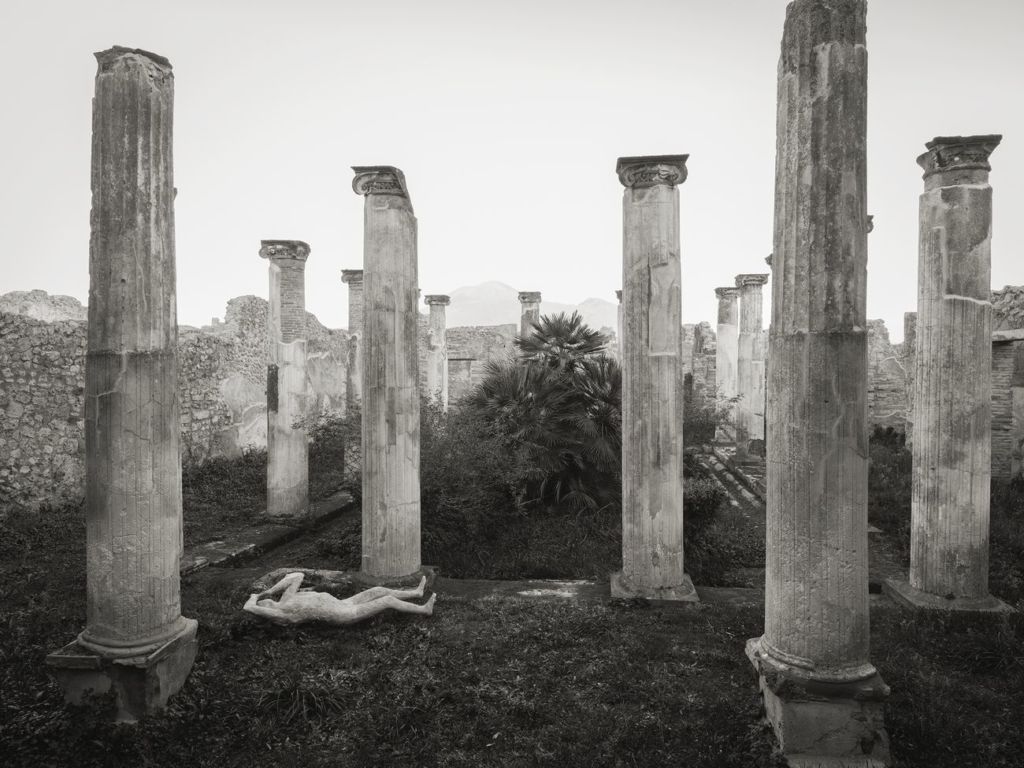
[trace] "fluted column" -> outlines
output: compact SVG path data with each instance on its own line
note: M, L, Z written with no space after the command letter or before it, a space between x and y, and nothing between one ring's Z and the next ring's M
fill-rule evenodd
M736 413L736 457L742 461L750 456L750 439L763 439L764 401L763 375L764 371L764 356L761 345L763 306L762 288L767 282L768 274L743 274L735 276L736 285L740 293L740 316L737 343L736 374L738 399Z
M721 424L717 429L716 440L720 442L729 441L728 432L732 431L735 437L736 411L734 400L737 396L737 364L738 348L739 302L740 290L735 287L722 287L714 289L718 301L716 363L716 384L718 407L728 412L730 423L725 430Z
M521 292L517 295L521 305L520 337L525 338L534 333L533 325L539 321L540 317L541 292Z
M904 312L904 327L903 362L907 387L907 400L905 430L906 447L912 447L913 441L914 401L916 346L917 312Z
M684 570L683 535L683 457L681 369L681 278L678 186L686 180L686 155L619 158L616 170L623 187L623 292L622 472L623 570L612 575L612 596L697 601L697 594Z
M86 626L76 642L47 657L69 700L78 702L88 689L98 694L115 687L120 719L129 720L158 709L181 687L194 661L196 622L181 616L179 571L182 528L174 219L172 152L173 74L168 60L144 51L117 47L95 54L98 61L93 110L89 317L85 381L86 503Z
M889 588L914 606L970 610L1000 610L1004 605L988 593L989 522L991 467L991 408L992 348L991 263L992 189L989 183L989 157L1002 137L984 136L934 138L918 161L924 170L924 191L920 198L920 230L915 373L910 585L892 580Z
M392 166L354 167L353 191L365 197L364 232L364 292L362 410L363 495L362 500L362 571L368 578L382 580L403 577L421 570L420 511L420 464L417 323L417 224L403 173Z
M448 409L448 353L446 339L446 306L450 304L450 297L446 295L427 295L424 300L429 307L429 319L426 381L428 393L437 399L444 411Z
M348 320L349 342L346 376L346 407L361 401L363 360L361 340L362 336L364 307L363 294L363 269L344 269L342 273L342 282L348 284Z
M306 356L307 336L305 305L304 268L310 249L306 243L295 240L262 240L259 256L269 261L268 363L267 376L267 515L284 517L303 517L309 509L308 474L308 431L294 425L306 415L308 395Z
M866 8L865 0L797 0L788 5L779 67L772 317L768 361L765 635L748 643L747 652L759 675L767 715L785 756L800 765L879 766L888 759L888 741L882 721L882 701L889 691L869 660L867 517L867 325L866 100L867 95Z

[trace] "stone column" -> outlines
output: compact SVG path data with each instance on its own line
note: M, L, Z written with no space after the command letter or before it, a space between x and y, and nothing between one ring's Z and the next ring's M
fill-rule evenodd
M162 708L187 678L196 653L196 621L181 616L179 567L182 536L181 482L172 153L173 78L170 62L146 51L116 47L96 54L98 62L93 108L90 279L85 387L86 561L87 624L77 640L46 658L70 702L80 702L86 692L116 691L120 720L130 720Z
M348 284L348 330L350 335L346 373L346 405L349 406L361 400L362 382L362 347L361 342L363 323L363 269L347 269L342 271L342 282Z
M718 407L729 414L728 419L733 423L718 426L716 433L716 442L730 442L730 433L735 437L735 405L732 401L737 397L737 367L739 308L738 302L740 294L739 289L734 287L723 287L714 289L718 302L716 365L716 383Z
M259 257L269 260L268 362L267 373L267 512L268 516L301 517L308 513L308 434L306 428L293 426L306 415L308 394L306 363L307 330L304 297L304 270L310 247L305 242L290 240L262 240Z
M924 191L920 198L917 349L915 368L910 584L889 579L890 592L912 606L962 610L1002 610L1006 606L988 593L991 454L992 327L991 266L992 189L989 183L989 156L1001 141L1000 135L934 138L918 161L924 169Z
M740 292L740 319L738 331L736 373L738 399L736 413L736 458L741 461L750 457L750 442L761 429L760 425L763 421L763 387L757 378L763 371L763 354L760 350L760 339L763 313L762 288L768 281L768 274L742 274L736 276L736 286Z
M364 291L362 409L362 574L369 580L392 580L413 574L421 570L419 398L417 332L417 223L402 171L390 166L354 167L353 190L364 197Z
M916 346L917 312L905 312L904 319L903 363L907 388L907 399L905 429L906 446L911 448L913 443L914 393Z
M521 306L520 337L525 338L529 335L533 335L533 324L539 321L540 317L541 292L520 292L518 296Z
M437 398L443 410L447 411L449 394L448 377L448 353L446 339L446 306L450 304L450 297L446 295L427 295L424 302L429 306L429 321L426 381L428 393Z
M888 759L888 739L884 729L882 707L888 689L869 660L867 497L867 322L866 99L867 93L866 0L796 0L788 5L779 70L772 315L768 361L768 415L766 498L766 598L764 635L747 643L747 652L758 674L766 712L784 755L795 765L882 766Z
M623 326L622 290L616 290L615 292L618 304L617 309L617 337L619 356L620 362L623 355L623 342L622 342Z
M623 202L623 253L622 470L623 570L611 576L612 596L694 601L699 598L684 570L683 533L683 458L681 364L680 360L681 328L679 197L678 186L686 180L686 155L619 158L615 171L625 188Z

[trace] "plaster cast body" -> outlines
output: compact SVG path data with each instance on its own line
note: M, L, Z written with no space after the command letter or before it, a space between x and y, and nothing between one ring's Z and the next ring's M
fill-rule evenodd
M346 599L339 599L328 593L299 589L304 577L304 573L296 572L287 575L271 588L262 593L251 595L242 609L282 626L318 621L340 626L351 625L389 609L401 612L425 615L432 615L436 594L431 595L427 603L420 605L404 602L404 599L423 596L427 578L423 577L415 589L400 590L383 587L373 587ZM281 597L277 600L268 599L280 593Z

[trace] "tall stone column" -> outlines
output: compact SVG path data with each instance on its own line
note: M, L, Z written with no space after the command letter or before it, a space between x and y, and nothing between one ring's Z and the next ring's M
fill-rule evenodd
M304 270L310 247L304 242L292 240L262 240L259 257L269 260L268 362L267 375L267 514L276 517L302 517L309 511L308 476L308 431L294 425L306 415L308 395L306 356L307 335L305 306Z
M678 186L686 180L686 155L619 158L615 171L625 188L623 200L623 260L622 463L623 570L611 576L612 596L694 601L699 597L684 570L683 533L683 458L681 364L681 278Z
M353 191L365 197L364 222L364 291L362 409L362 574L370 580L389 580L408 576L421 570L420 507L420 454L417 329L417 224L403 172L391 166L354 167Z
M622 359L623 351L623 339L622 341L623 328L622 290L616 290L615 292L618 304L617 307L617 342L620 360Z
M725 442L730 440L729 431L735 433L735 405L732 401L737 397L737 370L739 307L738 303L740 292L737 287L722 287L714 289L718 302L716 364L716 380L717 398L719 409L727 410L732 425L720 425L716 431L716 441Z
M766 712L782 750L792 765L882 766L888 761L888 740L883 723L882 703L889 690L869 661L867 498L867 329L866 98L867 94L866 7L865 0L796 0L788 5L779 67L772 319L768 363L765 632L747 644L747 653L758 673Z
M767 282L768 274L742 274L736 276L736 285L740 293L740 318L737 343L736 374L738 399L736 413L736 456L740 461L750 457L750 440L755 438L763 431L764 409L762 404L764 393L763 384L758 378L763 376L764 358L760 345L763 311L762 288Z
M920 230L915 374L910 583L889 580L890 593L913 606L961 610L1003 610L1006 606L988 593L991 456L992 330L991 271L992 188L989 184L989 155L1000 144L1001 136L936 137L917 161L924 169L924 191L920 198Z
M172 149L173 74L168 60L145 51L116 47L96 54L98 65L93 106L90 280L85 388L86 494L86 568L87 624L77 640L46 658L70 702L79 702L86 692L116 691L120 720L130 720L161 708L184 683L196 655L196 621L181 616L179 567L182 530L181 484Z
M904 312L904 327L903 362L907 387L907 405L906 410L905 433L906 447L912 447L913 441L914 399L916 347L917 312Z
M525 338L533 333L533 324L539 321L540 317L541 292L520 292L518 296L521 306L520 337Z
M364 304L363 299L363 269L347 269L342 271L342 282L348 284L348 330L350 335L346 373L346 405L349 406L361 400L362 384L362 337Z
M428 392L437 399L443 410L447 411L449 394L448 379L448 352L446 340L446 306L450 304L450 297L446 295L427 295L424 302L429 306L429 319L427 365L426 379Z

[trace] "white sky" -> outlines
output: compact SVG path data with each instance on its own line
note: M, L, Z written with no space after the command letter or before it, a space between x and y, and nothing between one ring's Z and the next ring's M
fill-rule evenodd
M715 322L714 287L731 284L736 273L768 271L763 259L772 249L776 72L786 0L389 0L385 2L338 0L132 0L3 0L0 16L0 84L7 108L0 126L0 219L7 250L0 292L35 288L87 298L91 97L96 67L92 53L116 44L152 50L171 59L176 74L175 163L179 321L193 326L209 322L232 296L267 293L267 265L257 256L261 237L307 240L307 307L330 327L346 326L346 291L339 270L361 266L363 201L351 191L351 165L390 164L404 169L419 221L419 280L424 295L495 279L570 304L594 295L612 301L621 281L621 188L613 169L619 155L690 153L690 177L682 188L683 320ZM894 341L902 338L902 314L916 305L917 199L923 185L915 158L934 135L1003 133L1004 143L994 154L993 286L1024 283L1024 233L1014 212L1024 210L1024 2L1013 0L872 0L869 4L869 211L876 216L870 243L868 316L885 318Z

